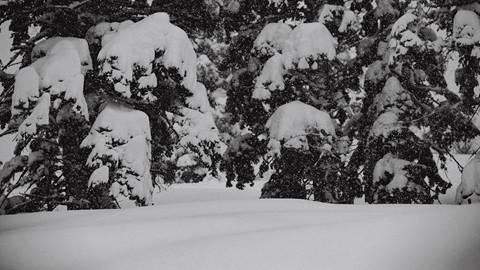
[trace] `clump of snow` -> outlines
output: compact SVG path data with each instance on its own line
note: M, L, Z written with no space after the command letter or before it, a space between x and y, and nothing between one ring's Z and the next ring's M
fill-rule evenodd
M87 41L85 39L70 37L53 37L40 42L35 45L32 51L31 58L32 56L32 62L40 58L45 56L48 52L52 50L52 48L60 42L65 41L69 41L74 47L80 58L82 71L82 74L84 74L89 70L93 68L89 49Z
M336 51L337 41L323 24L318 22L316 23L304 23L299 25L293 29L287 41L286 40L285 56L290 59L293 64L297 64L300 69L309 68L308 60L318 60L325 56L329 60L333 60L336 55Z
M110 192L117 200L121 206L132 206L134 201L147 205L151 204L153 186L150 171L150 162L151 154L150 145L151 137L149 121L148 117L145 113L112 103L109 103L97 117L88 136L82 142L81 147L88 147L92 149L87 161L87 165L97 168L90 178L91 184L108 182L108 171L104 168L107 167L115 174L114 182L110 188Z
M50 100L50 93L44 93L39 99L36 105L30 114L21 124L18 129L19 135L32 135L37 133L37 126L45 126L49 124Z
M255 40L253 49L258 52L262 55L270 55L276 52L281 52L285 47L285 43L291 33L292 29L288 24L284 23L268 23L262 30Z
M193 154L189 153L189 154L182 155L182 156L178 158L176 165L178 167L188 167L197 165L197 163L195 159L197 157Z
M378 183L382 181L386 176L387 172L393 176L390 182L385 186L388 191L392 191L395 189L401 189L407 187L413 189L418 189L421 187L414 183L410 182L406 176L407 172L405 169L405 167L412 164L411 162L401 159L396 158L395 156L389 153L377 162L374 169L373 178L373 183Z
M333 20L337 14L340 14L340 12L345 10L346 9L342 6L336 5L324 4L320 9L318 15L319 15L319 19L318 20L320 23L325 24L326 22L333 21Z
M107 183L109 179L109 167L107 166L101 166L98 168L90 175L88 183L88 186L93 186L104 183Z
M393 25L391 31L391 36L396 36L407 29L408 25L416 20L417 20L417 16L412 13L406 13L398 19L397 20Z
M385 65L381 60L378 60L369 65L367 70L365 73L365 80L373 83L376 84L383 80L387 75L388 73L388 69Z
M453 37L457 45L466 46L473 45L470 55L477 58L480 58L480 16L474 11L470 9L460 9L456 14L454 18L453 29Z
M370 131L370 136L376 136L374 137L382 136L386 138L393 131L401 129L401 126L398 121L399 120L398 115L394 112L390 110L389 110L385 112L381 114L380 114L372 126L371 130Z
M346 31L349 28L354 25L358 22L357 16L353 11L349 10L344 10L344 12L341 23L338 29L339 32L342 33Z
M411 13L406 13L397 20L392 27L391 34L390 33L391 38L389 42L390 53L388 61L389 64L394 64L396 57L407 54L407 53L411 47L419 47L425 45L425 41L420 38L417 34L408 29L408 25L416 21L417 20L417 16ZM429 44L434 48L439 47Z
M182 78L182 85L194 92L196 87L196 55L186 33L178 27L170 23L168 14L164 13L155 13L138 22L131 25L120 30L111 37L101 50L98 56L98 60L102 63L101 70L102 74L107 74L114 85L116 91L127 97L131 97L130 84L133 80L134 68L143 68L150 74L154 63L155 62L167 68L176 68ZM160 53L160 57L155 56Z
M178 115L174 117L174 124L173 126L180 138L179 142L180 148L188 152L191 147L195 147L194 151L199 159L207 165L212 164L209 151L213 150L204 144L210 144L214 145L213 153L221 154L223 150L220 145L219 133L214 121L212 113L208 112L203 113L199 111L188 108L183 108L181 111L182 115Z
M133 24L134 22L130 20L126 20L122 22L102 22L92 27L87 31L85 39L87 40L88 44L93 45L93 44L98 45L104 46L115 33Z
M455 38L456 42L465 45L470 45L476 42L479 42L480 35L479 30L480 32L480 18L474 11L468 10L458 10L454 17L453 28L453 37Z
M189 108L197 110L203 113L207 113L211 112L211 107L208 98L207 92L205 86L201 83L197 82L196 84L195 91L193 91L192 96L187 97L186 101Z
M269 145L272 151L278 153L278 147L282 141L285 147L308 149L308 145L306 139L306 134L313 133L323 136L335 136L335 127L333 122L328 113L317 109L314 107L298 101L293 101L279 107L268 120L265 126L269 131L269 136L270 140Z
M271 91L277 90L283 90L285 86L283 77L286 72L284 65L284 59L282 54L276 54L269 59L268 59L263 68L260 74L256 79L255 88L252 94L252 98L262 100L269 99L271 95Z
M27 67L20 69L15 76L14 91L12 98L12 108L11 110L13 115L17 114L21 111L16 108L22 104L22 109L28 109L31 101L35 101L39 97L39 93L40 79L38 74L33 67L27 65Z
M257 39L258 46L257 50L263 48L267 53L266 46L274 46L275 50L267 52L274 54L265 63L260 74L256 80L255 88L252 94L253 98L261 100L269 99L272 91L279 89L282 90L285 86L283 77L288 69L294 68L303 69L317 69L319 62L324 58L331 60L335 58L337 42L325 26L321 23L304 23L299 25L292 30L286 30L291 28L283 24L271 24L267 25Z
M158 82L157 79L156 75L153 73L146 76L143 76L138 79L139 88L141 89L144 88L152 88L157 87Z
M35 106L29 115L20 126L20 134L34 134L37 130L37 126L48 124L48 117L50 110L50 101L56 100L53 105L56 110L62 101L74 101L73 110L81 114L88 119L88 111L86 101L83 93L84 77L82 73L82 65L80 50L84 53L88 54L88 47L83 47L87 44L79 39L59 38L55 38L51 41L48 39L40 43L34 50L37 55L45 54L45 56L39 58L29 66L22 68L17 74L15 78L14 91L12 97L12 115L17 115L32 109L31 107Z
M406 106L412 106L413 104L410 98L410 96L401 85L399 80L396 77L392 76L386 82L382 90L382 92L377 95L374 102L377 114L381 113L387 108L398 113L403 112L402 108Z
M466 199L467 199L475 193L480 197L480 158L478 155L468 163L464 168L461 175L461 182L457 188L456 193L455 201L460 204Z

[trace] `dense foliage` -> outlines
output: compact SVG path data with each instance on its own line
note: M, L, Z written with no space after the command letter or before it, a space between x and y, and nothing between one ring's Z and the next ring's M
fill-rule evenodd
M87 0L83 1L51 0L0 1L0 24L8 23L12 36L14 57L2 66L0 77L4 90L0 96L0 124L6 134L19 132L15 156L0 169L0 210L8 212L51 210L61 204L73 209L118 207L121 203L115 194L122 194L137 205L148 205L153 186L176 182L199 182L209 175L216 176L218 168L226 173L227 185L242 189L264 175L272 175L262 190L262 198L300 198L336 203L352 203L355 197L364 196L368 203L431 203L451 185L440 177L434 158L436 153L444 163L453 146L476 137L480 131L471 123L479 108L478 87L480 44L480 9L476 1L394 0L379 1L341 0L237 0L173 1ZM166 27L187 47L178 55L164 42L153 49L154 57L145 63L135 62L125 70L126 57L114 54L118 48L108 45L113 36L120 43L129 43L120 36L123 31L150 19L163 24L164 18L149 15L168 12L170 23ZM79 46L86 45L88 54L79 56L79 64L72 77L82 78L80 95L72 96L74 86L62 82L48 84L39 59L54 59L60 36ZM108 109L117 106L133 124L148 118L148 125L139 125L126 136L115 131L123 123L107 116ZM14 90L27 87L22 82L37 72L41 84L33 98L18 97ZM444 77L447 63L455 52L459 65L455 73L457 89L451 89ZM195 79L184 66L194 48L197 65ZM148 163L141 166L127 159L129 155L140 155L130 149L144 149L141 155ZM31 119L42 101L49 104L43 119ZM14 76L3 71L20 61L20 71ZM171 52L183 60L178 63L167 62ZM19 196L9 196L19 188L23 190ZM95 143L94 138L106 138L104 143ZM139 49L131 46L132 55ZM155 33L164 33L160 26ZM183 38L184 30L190 40Z

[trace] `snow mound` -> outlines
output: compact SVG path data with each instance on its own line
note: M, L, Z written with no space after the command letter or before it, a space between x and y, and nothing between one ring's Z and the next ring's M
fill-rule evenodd
M98 56L98 60L102 63L101 69L103 74L107 74L110 79L114 84L115 90L126 97L131 97L130 84L134 79L134 71L137 69L144 69L147 73L151 73L154 62L168 68L175 68L182 78L182 84L188 89L194 92L196 88L196 55L192 45L186 33L178 27L170 23L168 14L164 13L155 13L138 22L121 29L111 37L101 50Z
M148 117L145 113L112 103L109 103L97 117L88 136L82 142L81 147L93 148L86 163L91 167L97 168L91 176L89 182L92 184L104 183L108 181L105 166L108 166L110 171L113 171L115 180L110 189L111 194L114 196L122 207L134 206L134 203L147 205L151 204L152 200L153 187L150 172L150 164L151 154L150 145L151 137L149 121Z
M268 23L262 30L255 40L253 49L258 52L262 55L270 55L276 52L281 52L285 47L285 43L289 36L292 30L288 24L284 23Z
M335 125L327 112L321 111L312 106L306 104L299 101L293 101L279 107L268 120L265 126L269 130L270 146L274 152L280 149L276 149L280 142L284 142L285 147L308 149L308 145L306 139L306 134L313 133L323 136L330 135L335 137Z
M358 22L357 15L351 10L347 9L343 6L336 5L324 4L319 11L319 17L318 21L323 24L325 24L328 22L334 22L336 18L341 16L341 21L338 30L341 33L343 33L353 26Z

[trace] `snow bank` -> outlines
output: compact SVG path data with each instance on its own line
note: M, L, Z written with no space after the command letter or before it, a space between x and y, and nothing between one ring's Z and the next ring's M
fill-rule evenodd
M308 145L306 139L306 135L309 133L322 134L322 129L325 133L325 135L330 135L335 136L335 127L333 122L328 113L319 110L312 106L303 103L299 101L293 101L279 107L268 120L265 126L269 131L269 135L270 141L269 145L273 152L279 153L278 147L280 142L284 142L285 147L308 149Z
M384 270L424 269L447 270L455 269L476 270L480 261L480 226L479 205L465 206L414 206L406 205L362 206L330 205L314 202L295 200L251 200L234 190L217 189L203 184L180 186L158 197L166 196L171 200L160 206L118 210L39 213L1 217L0 222L0 269L73 269L157 269L210 269L263 269L318 269L319 263L326 269L355 269ZM198 198L202 193L206 201L192 200L192 196Z
M130 109L110 102L97 117L88 136L82 142L81 147L93 148L87 160L87 165L97 168L90 177L89 184L93 185L108 182L108 172L109 170L114 172L114 182L111 186L110 191L111 193L123 207L133 205L134 201L147 205L151 204L153 188L150 172L150 163L151 153L150 146L151 136L148 116L143 112Z
M113 83L116 91L127 97L131 97L130 84L134 79L134 70L138 68L145 69L147 74L151 73L154 62L168 68L175 68L182 78L182 84L188 89L194 92L196 88L196 55L186 33L181 29L170 23L168 14L164 13L156 13L138 22L121 29L110 38L101 50L98 56L98 60L102 63L102 73L107 74Z

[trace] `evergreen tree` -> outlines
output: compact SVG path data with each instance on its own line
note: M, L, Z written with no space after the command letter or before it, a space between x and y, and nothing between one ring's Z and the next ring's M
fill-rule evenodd
M26 193L29 210L53 209L57 204L66 204L70 208L109 208L134 203L140 205L150 204L153 185L162 181L175 181L173 172L180 170L177 160L186 155L194 156L199 175L205 175L210 169L214 170L221 150L205 87L196 80L196 55L186 33L178 27L170 23L170 16L157 11L169 11L173 19L198 35L212 28L218 14L209 1L194 3L173 1L169 3L117 1L8 1L0 10L5 20L11 20L10 29L13 33L14 49L19 52L2 69L12 64L15 58L23 55L22 68L13 80L10 74L2 73L2 82L6 90L2 94L2 125L8 124L8 133L19 131L21 136L15 158L2 168L1 209L7 208L9 193L20 186L28 185L37 186ZM133 134L125 133L125 119L133 119L133 123L144 123ZM30 38L27 33L30 26L39 26L39 33ZM139 37L134 43L124 41L128 34ZM117 117L117 112L124 112L124 120ZM144 31L152 31L159 35L153 37ZM15 176L15 172L22 172L20 179ZM132 62L129 56L138 57Z
M249 136L241 135L248 147L238 147L238 141L231 148L239 151L228 151L225 168L230 181L237 179L240 186L255 179L254 170L248 170L252 175L246 178L244 167L256 165L269 149L264 136L271 127L266 126L267 120L281 105L297 100L327 112L336 124L338 144L329 152L342 162L327 161L324 166L316 167L317 163L310 164L308 160L316 160L315 155L302 158L302 154L290 152L299 150L286 140L280 141L281 149L289 148L284 161L264 160L263 170L269 165L274 167L274 175L264 188L264 197L284 197L307 198L309 193L304 190L307 182L315 188L315 180L324 179L333 185L320 184L319 201L351 202L355 195L365 194L367 202L384 203L431 203L451 185L439 176L432 152L438 153L443 163L453 143L477 136L478 131L470 121L477 102L473 91L477 82L475 35L478 16L473 10L479 6L467 1L440 3L433 1L392 1L373 2L366 1L322 1L316 17L305 17L297 22L287 9L301 6L307 2L297 1L296 5L282 1L269 1L284 18L275 17L269 25L259 20L258 25L263 28L254 40L243 40L243 50L232 47L243 54L241 61L244 67L232 81L235 90L230 93L227 109L233 114L232 119L248 129ZM462 52L462 66L469 67L468 78L462 81L460 96L449 90L443 77L445 50L453 45ZM328 29L320 35L302 35L303 29L314 28L314 23ZM356 141L352 153L343 158L345 142ZM327 134L306 141L309 149ZM361 96L361 111L354 109L356 101L349 98ZM336 37L329 57L328 42L330 36ZM323 47L323 52L313 55L309 49ZM460 25L469 40L459 39ZM443 29L447 34L445 42L438 33ZM309 36L322 37L310 44ZM458 20L466 13L470 13L469 19ZM318 132L303 132L307 138ZM308 53L296 59L296 52ZM325 175L333 167L336 173ZM308 168L315 172L303 170L294 168ZM455 13L462 13L452 21ZM359 189L358 182L362 182L363 189ZM456 9L449 8L460 3Z

